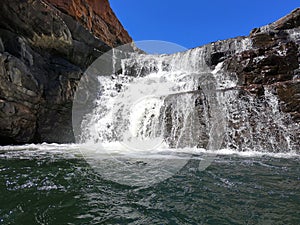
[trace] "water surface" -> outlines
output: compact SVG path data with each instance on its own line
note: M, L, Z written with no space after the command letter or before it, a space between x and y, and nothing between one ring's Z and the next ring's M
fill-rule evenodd
M204 172L197 169L200 159L191 159L185 167L168 179L149 187L134 187L123 185L104 179L91 168L81 155L80 151L73 146L44 145L38 146L7 147L0 149L0 224L21 224L25 225L40 224L200 224L299 224L300 220L300 158L294 155L250 154L239 155L230 153L216 156L211 165Z

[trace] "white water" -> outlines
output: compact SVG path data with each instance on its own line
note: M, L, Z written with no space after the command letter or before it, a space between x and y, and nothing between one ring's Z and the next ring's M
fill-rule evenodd
M120 142L125 143L131 148L140 148L140 144L150 144L153 148L163 143L168 146L176 148L183 147L194 147L199 145L199 137L208 135L215 121L222 117L221 108L217 108L218 105L216 97L214 81L214 75L208 69L203 60L198 61L198 59L203 59L204 50L200 48L189 51L184 54L176 54L173 56L154 56L136 55L132 58L124 60L121 62L123 74L118 76L99 76L98 79L101 85L99 92L102 93L95 103L95 107L92 112L83 123L81 138L81 142L90 143L103 143ZM194 108L197 101L202 101L202 104L206 110ZM137 77L128 77L128 73L135 66L134 72ZM122 86L121 92L115 87ZM198 91L199 88L203 89L203 93ZM148 71L144 77L143 71ZM199 110L202 110L201 115L199 115ZM193 63L191 59L195 60ZM193 93L186 93L193 91Z
M123 146L117 143L104 144L104 147L108 149L109 154L101 151L103 158L116 154L138 158L140 156L152 158L159 157L161 158L163 154L163 156L170 159L178 157L184 159L184 157L188 158L195 157L205 154L220 155L230 155L240 157L251 157L258 158L262 157L283 158L300 158L300 155L294 152L283 152L275 153L269 152L247 151L239 152L232 149L222 149L215 151L197 148L169 149L165 148L150 152L141 152L140 155L131 152ZM90 151L91 154L94 154L98 149L96 144L50 144L45 143L41 144L31 144L19 146L0 146L0 159L8 159L15 158L22 159L43 158L49 156L55 158L73 159L82 157L82 152L86 152ZM96 153L100 155L100 152Z
M223 71L221 62L212 69L207 65L206 59L214 47L221 45L224 51L229 48L237 52L244 51L252 46L248 38L226 43L218 43L171 55L143 55L133 54L128 59L114 59L112 65L114 71L119 71L118 64L123 74L115 75L99 75L98 80L101 87L93 109L85 118L82 124L82 131L80 137L80 143L98 143L109 145L121 144L126 150L139 151L161 149L204 149L217 152L222 148L240 154L239 152L286 153L296 154L299 150L296 133L299 129L299 125L292 122L290 116L281 112L276 94L270 87L264 87L264 97L258 98L247 93L236 90L238 81L236 77Z
M105 179L127 185L143 187L148 187L158 182L160 182L172 176L178 172L191 160L197 160L199 163L198 171L204 171L213 161L217 155L222 156L230 155L230 160L232 157L243 158L249 158L254 161L258 158L281 158L295 160L300 159L300 155L292 152L286 153L255 152L255 151L238 152L234 150L226 149L216 150L209 150L197 148L180 148L174 149L166 148L149 151L145 151L133 152L119 143L97 144L74 144L70 145L46 144L37 145L9 146L0 147L0 160L23 160L29 161L36 160L38 164L46 163L50 163L63 160L85 159L95 171ZM55 186L50 188L57 188Z

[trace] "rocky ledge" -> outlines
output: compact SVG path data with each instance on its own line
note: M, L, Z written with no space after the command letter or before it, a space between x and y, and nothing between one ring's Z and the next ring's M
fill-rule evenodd
M72 130L71 111L74 92L84 70L98 57L104 52L119 45L133 42L118 20L111 9L108 0L10 0L2 0L0 11L0 145L7 144L19 144L35 142L70 142L74 141Z

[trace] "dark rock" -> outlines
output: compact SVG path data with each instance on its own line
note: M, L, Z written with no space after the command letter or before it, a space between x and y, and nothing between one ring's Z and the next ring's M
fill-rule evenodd
M277 90L279 99L281 100L282 110L291 114L295 120L300 122L300 82L299 80L294 82L288 83L281 83L276 86Z
M19 59L7 53L0 54L0 119L0 135L2 136L5 143L9 140L14 140L15 143L26 143L33 140L36 132L36 126L37 114L39 106L40 98L39 90L37 82L25 64Z
M0 39L0 53L3 53L5 51L3 43L1 37Z
M297 76L299 67L299 56L300 52L299 45L299 40L295 40L288 34L293 33L299 33L299 27L300 9L296 9L292 13L277 21L261 28L256 28L252 30L249 37L252 43L251 48L243 51L236 51L239 50L235 43L240 42L242 37L216 42L208 45L208 54L205 55L207 65L213 68L217 64L220 62L224 62L223 67L226 71L236 74L239 79L239 85L260 85L273 84L279 82L283 82L291 80Z
M74 141L72 126L72 102L77 85L85 69L98 57L104 52L118 45L133 42L111 10L107 0L83 1L78 4L72 1L38 0L20 0L14 1L2 0L0 11L0 144L19 144L33 142L57 142L62 143Z
M215 66L219 63L223 61L224 61L225 58L223 58L227 55L223 52L214 52L216 53L212 53L210 59L210 61L207 61L207 64L210 66Z
M296 28L300 26L300 8L297 8L288 15L280 19L272 24L271 25L275 30L279 30L288 29Z

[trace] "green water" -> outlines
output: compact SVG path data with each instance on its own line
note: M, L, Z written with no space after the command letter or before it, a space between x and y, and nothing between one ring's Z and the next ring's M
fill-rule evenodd
M279 158L267 156L251 157L243 157L235 155L219 155L205 171L196 170L197 160L190 160L186 166L171 178L147 188L130 187L105 180L95 173L79 154L71 155L51 154L40 152L34 155L23 154L25 150L15 151L11 150L0 151L0 224L16 224L20 225L49 224L59 225L64 224L203 224L296 224L300 224L300 158Z

